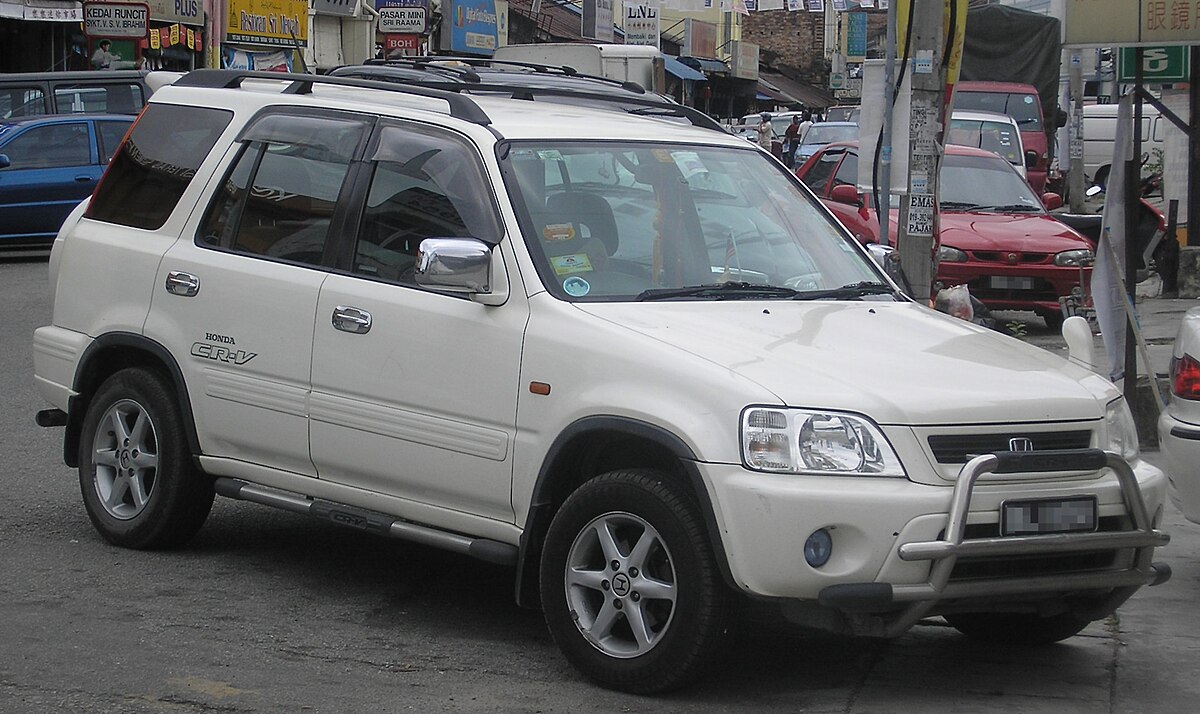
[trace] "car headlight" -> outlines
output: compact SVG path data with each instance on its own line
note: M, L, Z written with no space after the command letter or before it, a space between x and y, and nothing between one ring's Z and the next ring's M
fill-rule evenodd
M1101 447L1105 450L1120 454L1125 460L1134 460L1139 454L1139 444L1137 428L1127 403L1124 398L1119 398L1108 404L1105 415L1105 441Z
M748 407L743 412L741 421L743 462L747 468L761 471L831 475L902 477L906 475L898 457L878 426L865 417L841 412L755 407Z
M1057 253L1053 262L1059 266L1072 267L1089 266L1093 264L1094 260L1094 255L1092 251L1088 249L1079 249Z
M967 262L968 258L964 251L949 246L941 245L938 251L938 260L941 262Z

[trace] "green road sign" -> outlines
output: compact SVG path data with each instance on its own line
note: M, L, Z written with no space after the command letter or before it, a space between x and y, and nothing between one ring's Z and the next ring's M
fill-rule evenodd
M1189 73L1189 47L1184 46L1143 47L1143 80L1152 83L1161 83L1187 81ZM1122 47L1119 56L1118 81L1125 82L1135 81L1135 48Z

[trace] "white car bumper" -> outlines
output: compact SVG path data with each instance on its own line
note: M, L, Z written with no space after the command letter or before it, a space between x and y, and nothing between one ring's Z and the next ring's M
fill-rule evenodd
M1168 492L1171 500L1187 519L1200 524L1200 425L1183 422L1173 416L1168 409L1159 416L1158 427L1160 447L1166 458L1166 467L1168 482Z

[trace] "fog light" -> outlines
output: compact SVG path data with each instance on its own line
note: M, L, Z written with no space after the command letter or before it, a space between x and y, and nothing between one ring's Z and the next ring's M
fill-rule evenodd
M804 547L804 554L806 562L813 567L820 567L826 564L832 555L832 539L828 531L824 529L819 529L811 534L806 541Z

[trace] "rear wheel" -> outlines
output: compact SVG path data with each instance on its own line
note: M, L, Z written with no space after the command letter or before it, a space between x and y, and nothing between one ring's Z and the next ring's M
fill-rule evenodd
M561 507L547 533L540 574L542 604L550 633L569 661L587 676L605 687L645 694L677 688L696 676L721 646L726 630L729 594L721 578L698 508L689 492L662 474L644 469L608 472L580 486Z
M193 466L183 423L171 386L159 372L144 368L129 368L113 374L100 386L85 412L80 441L79 476L84 505L93 524L103 537L117 545L140 549L168 548L184 543L201 527L211 508L214 497L212 482Z
M948 623L965 635L983 641L1030 645L1046 645L1064 640L1077 634L1090 624L1089 620L1080 618L1070 611L1052 616L1044 617L1028 613L971 613L949 614L944 616Z
M1048 329L1057 331L1061 330L1065 317L1061 311L1044 310L1037 313L1044 321Z

